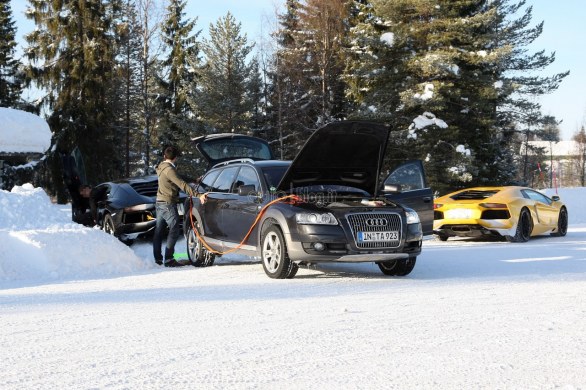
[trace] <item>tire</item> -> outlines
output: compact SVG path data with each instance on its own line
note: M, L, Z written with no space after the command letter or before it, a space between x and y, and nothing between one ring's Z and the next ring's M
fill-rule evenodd
M261 244L261 259L265 273L271 278L278 279L293 278L298 270L298 266L289 259L284 238L280 228L276 225L271 225L262 233Z
M416 262L416 257L409 257L408 259L390 260L392 261L378 262L377 264L382 273L389 276L405 276L411 273L415 266Z
M200 241L192 228L191 224L188 224L186 241L188 258L189 258L190 264L196 267L205 267L212 266L215 260L215 254L207 250ZM197 221L194 221L195 228L200 232L200 229Z
M533 227L533 225L530 213L527 209L523 208L521 212L519 218L516 231L515 236L507 236L506 239L510 242L517 242L515 243L523 242L527 242L530 238Z
M448 240L449 236L444 234L436 234L436 238L441 241L445 241L444 242Z
M104 215L103 224L103 230L108 234L112 234L110 235L116 236L115 231L115 225L113 219L110 214L106 214Z
M551 234L553 236L562 237L566 235L567 234L568 220L568 215L567 210L564 206L560 211L558 218L558 225L557 230L556 232Z

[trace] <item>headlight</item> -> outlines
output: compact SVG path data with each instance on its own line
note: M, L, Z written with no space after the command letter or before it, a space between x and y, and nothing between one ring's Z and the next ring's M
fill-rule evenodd
M407 224L415 224L420 223L420 220L418 215L417 212L411 209L406 209L406 214Z
M336 219L332 213L322 213L324 214L316 213L296 213L296 222L299 224L310 224L333 225L337 225L338 223Z

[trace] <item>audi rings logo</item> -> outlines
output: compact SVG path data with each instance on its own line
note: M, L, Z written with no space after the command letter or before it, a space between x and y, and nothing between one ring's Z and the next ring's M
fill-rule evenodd
M386 219L382 218L370 218L366 220L366 225L372 227L378 226L379 227L387 226L388 225L388 221Z

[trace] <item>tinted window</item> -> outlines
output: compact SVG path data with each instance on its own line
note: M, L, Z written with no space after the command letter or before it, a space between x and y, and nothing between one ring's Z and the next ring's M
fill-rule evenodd
M288 167L289 166L276 166L274 167L263 167L262 172L267 184L269 190L273 187L277 187L277 186L283 177Z
M403 192L415 190L419 190L425 188L425 181L420 168L419 165L414 163L415 164L407 164L400 167L396 170L385 180L385 184L401 184L401 191Z
M523 191L526 196L533 200L549 205L553 202L553 201L544 195L538 192L530 190L526 190L524 191Z
M220 172L220 170L214 170L205 175L199 184L200 188L201 188L200 192L207 192L212 191L212 185L214 181L218 176Z
M237 178L232 189L233 194L238 192L238 187L245 185L255 185L255 191L258 191L260 188L258 176L253 168L245 166L243 166L240 170L238 174Z
M212 188L211 192L221 192L226 193L230 191L232 184L234 180L234 177L239 167L230 167L223 169L215 181Z
M215 160L242 158L249 158L257 160L265 160L272 159L272 154L270 149L267 144L259 140L244 138L230 138L226 139L208 140L200 146L203 152L211 158Z

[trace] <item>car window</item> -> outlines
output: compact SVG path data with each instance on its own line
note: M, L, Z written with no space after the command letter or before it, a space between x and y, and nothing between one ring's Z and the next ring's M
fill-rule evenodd
M199 184L201 191L199 192L207 192L212 191L212 185L215 180L218 176L220 172L220 170L214 170L212 171L211 171L203 177Z
M385 180L385 184L401 184L401 192L411 191L415 190L419 190L425 188L425 181L420 168L418 164L413 163L411 164L406 164L400 167L388 176L389 177Z
M530 190L524 190L523 193L531 199L549 205L551 205L552 201L551 199L544 195L536 191Z
M202 151L214 160L244 158L250 158L258 160L267 160L272 159L272 154L270 148L264 141L247 138L229 138L225 139L214 139L208 140L200 145Z
M216 192L227 193L230 191L234 178L239 167L237 165L232 167L228 167L222 170L215 181L212 187L212 192Z
M238 187L245 185L255 185L255 191L258 191L260 189L260 185L258 177L255 170L251 167L243 166L240 170L232 188L232 193L238 193Z

